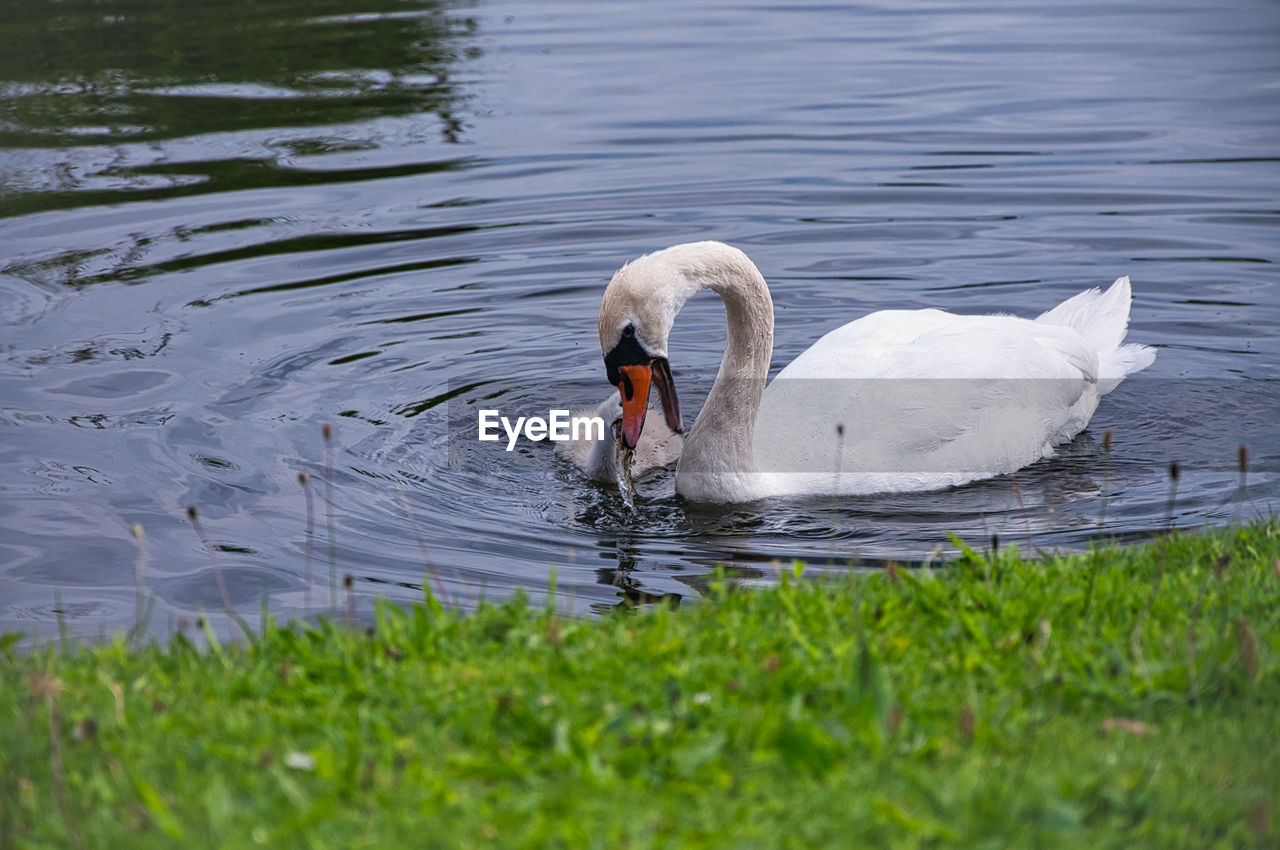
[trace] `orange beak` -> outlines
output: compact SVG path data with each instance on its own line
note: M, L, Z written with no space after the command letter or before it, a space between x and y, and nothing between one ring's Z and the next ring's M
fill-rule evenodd
M622 380L618 384L622 406L622 438L628 448L634 449L637 443L644 426L653 371L650 364L642 365L626 365L617 367Z

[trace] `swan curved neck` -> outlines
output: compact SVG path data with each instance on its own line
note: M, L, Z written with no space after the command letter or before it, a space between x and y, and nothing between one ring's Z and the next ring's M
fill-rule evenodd
M766 282L754 264L739 251L717 253L716 261L701 264L687 276L697 286L690 293L709 288L720 296L726 311L728 334L725 351L713 386L686 440L681 463L680 473L708 474L718 477L755 473L757 469L753 449L754 430L772 354L774 318L772 302Z

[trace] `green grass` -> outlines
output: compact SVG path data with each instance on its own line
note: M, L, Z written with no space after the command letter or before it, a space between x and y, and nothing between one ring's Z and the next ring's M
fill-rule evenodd
M250 643L129 648L126 644L0 652L0 847L303 847L673 846L1114 847L1275 847L1280 835L1280 522L1244 528L1162 539L1145 547L1026 561L1008 549L993 557L970 552L944 569L811 581L784 577L778 588L744 593L722 584L706 602L675 611L659 607L601 620L573 620L516 600L461 617L430 601L408 608L382 606L375 629L270 627Z

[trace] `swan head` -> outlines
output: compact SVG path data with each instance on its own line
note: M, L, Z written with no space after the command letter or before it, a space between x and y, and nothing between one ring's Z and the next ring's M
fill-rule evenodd
M643 430L651 386L656 386L668 426L678 434L684 430L676 392L667 357L669 333L675 317L692 291L680 265L673 261L672 248L631 261L615 274L604 294L598 317L598 329L608 380L619 389L622 411L622 439L629 449L635 447Z

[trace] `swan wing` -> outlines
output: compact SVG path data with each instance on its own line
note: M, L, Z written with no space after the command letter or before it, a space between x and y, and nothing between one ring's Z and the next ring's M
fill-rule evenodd
M778 473L835 473L855 478L866 475L870 491L930 489L1011 471L1051 453L1054 445L1070 438L1085 425L1097 404L1098 357L1088 342L1072 328L1005 316L958 316L938 310L881 311L831 331L782 370L765 392L753 447L761 470Z

